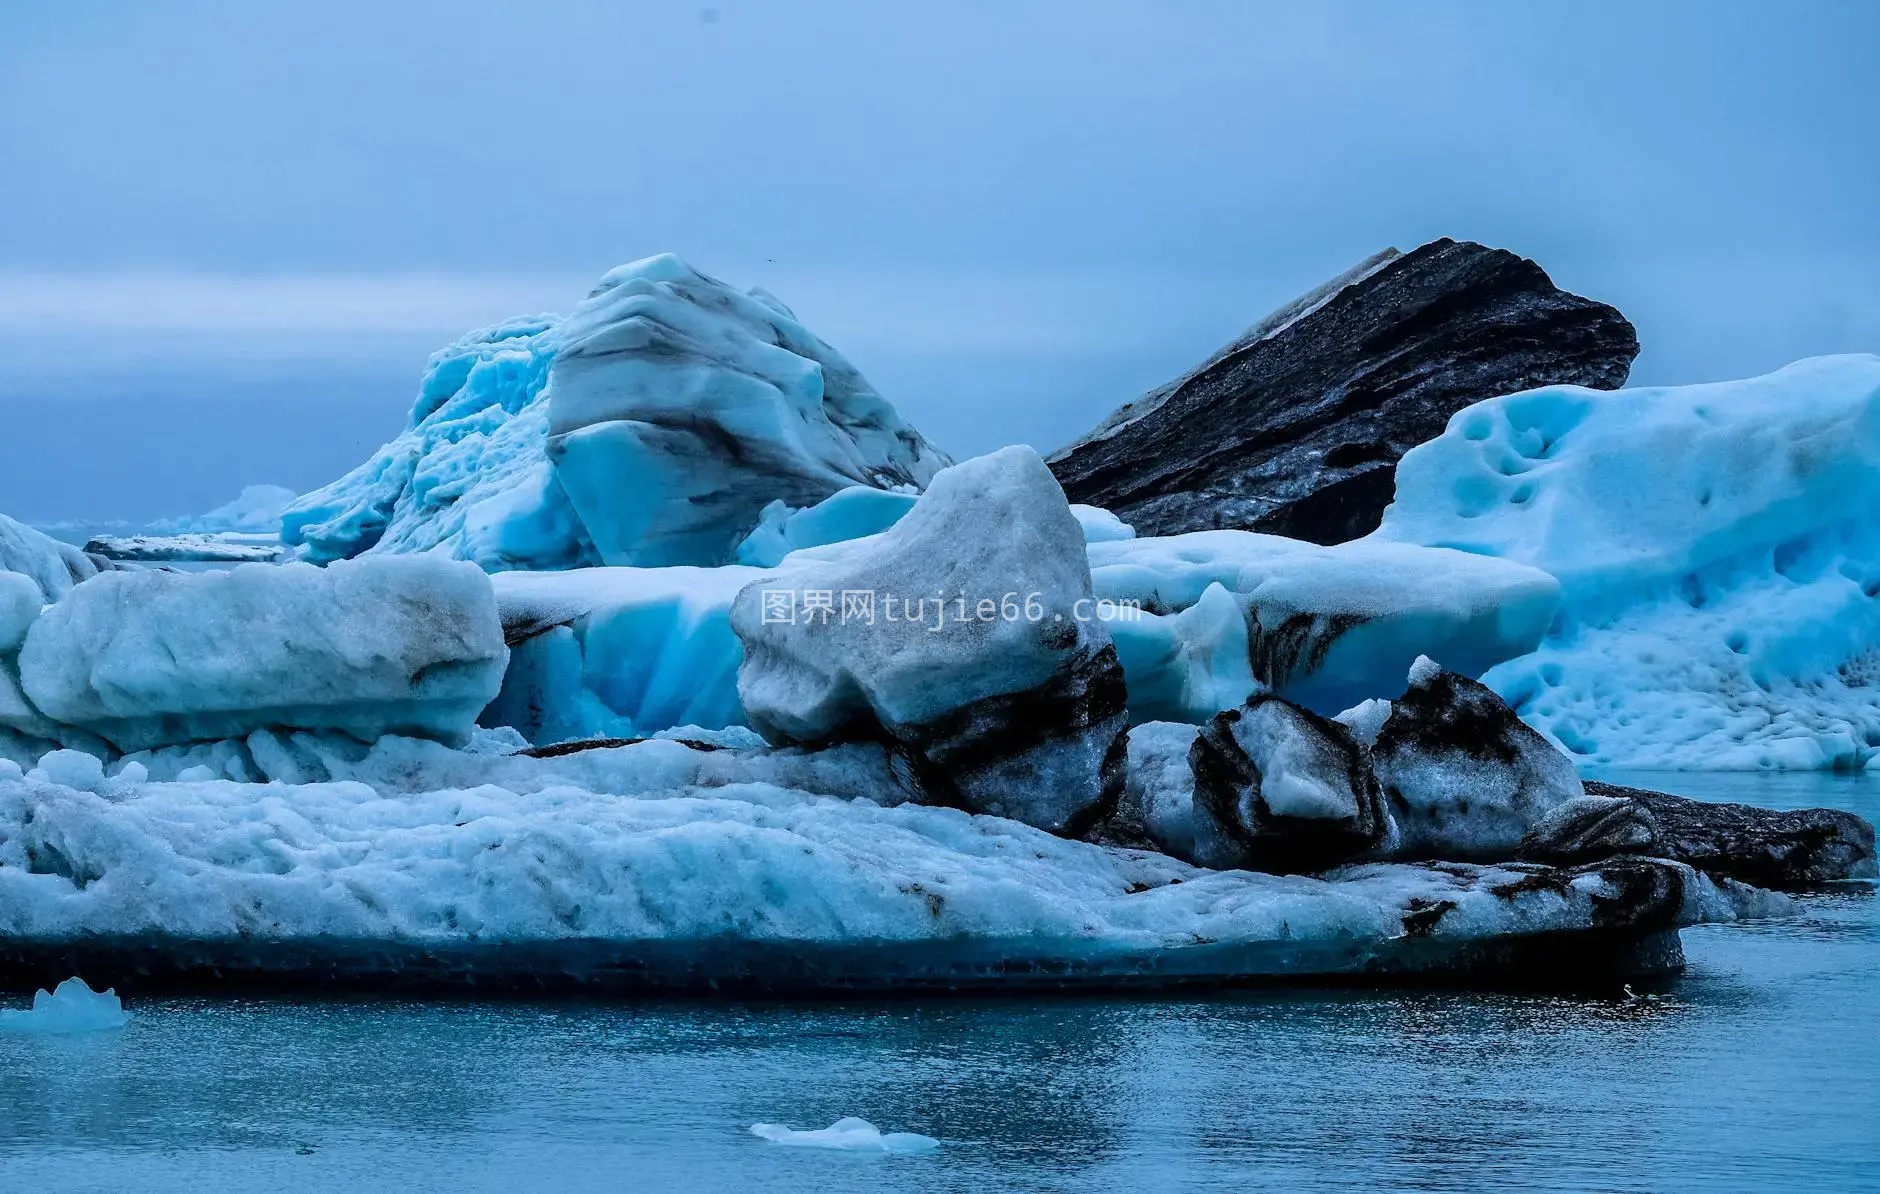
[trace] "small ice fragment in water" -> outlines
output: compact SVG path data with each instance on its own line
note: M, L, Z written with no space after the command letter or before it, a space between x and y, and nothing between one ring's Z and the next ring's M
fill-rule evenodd
M780 1124L760 1123L750 1126L751 1133L773 1143L789 1146L906 1154L931 1152L939 1147L939 1141L931 1137L909 1132L883 1133L868 1121L855 1117L844 1117L826 1129L797 1131Z
M210 782L220 778L217 772L206 765L196 764L182 769L176 776L176 781L184 783L197 783Z
M31 1010L0 1010L0 1032L39 1034L73 1034L121 1028L133 1017L123 1008L113 989L95 993L81 978L74 977L61 982L52 993L40 988L35 994Z

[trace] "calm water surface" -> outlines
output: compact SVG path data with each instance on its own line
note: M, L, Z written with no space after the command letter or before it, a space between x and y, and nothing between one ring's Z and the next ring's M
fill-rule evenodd
M1453 993L1247 993L1175 998L946 999L805 1005L524 1003L149 999L122 991L138 1018L122 1032L75 1039L0 1037L0 1189L512 1191L1191 1190L1309 1189L1880 1190L1880 915L1870 886L1807 898L1791 920L1686 931L1689 970L1662 1001ZM1845 776L1614 776L1712 798L1880 812L1880 781ZM756 1120L819 1128L847 1114L941 1138L936 1155L888 1157L781 1148L747 1135Z

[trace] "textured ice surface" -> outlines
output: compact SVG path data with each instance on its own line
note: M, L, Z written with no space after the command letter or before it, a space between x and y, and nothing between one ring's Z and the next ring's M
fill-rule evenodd
M758 1123L750 1126L751 1133L772 1143L789 1146L898 1154L930 1153L939 1147L939 1141L931 1137L911 1132L882 1132L871 1123L858 1117L844 1117L825 1129L811 1130L794 1130L780 1124Z
M1532 649L1541 639L1560 597L1556 581L1534 568L1459 552L1392 543L1351 543L1325 547L1276 536L1237 531L1202 531L1177 536L1091 543L1089 557L1096 595L1113 602L1137 602L1152 617L1111 623L1131 678L1132 715L1138 719L1199 720L1238 704L1254 691L1247 675L1289 699L1326 714L1399 690L1404 671L1418 655L1433 655L1454 671L1472 675ZM1226 614L1229 600L1243 613L1241 626Z
M1087 968L1150 965L1168 974L1239 948L1338 948L1343 965L1362 965L1366 952L1405 938L1405 916L1445 903L1448 908L1423 930L1439 943L1604 924L1613 887L1597 873L1535 883L1533 867L1362 865L1319 878L1199 870L1164 855L1071 842L1009 820L910 804L887 807L896 785L882 751L862 745L823 753L702 750L663 740L544 759L489 754L491 735L470 750L389 737L369 748L328 737L258 733L240 747L279 783L155 780L179 749L150 755L150 783L107 778L98 792L20 778L0 779L0 938L11 944L109 940L222 942L249 952L273 945L367 942L439 949L570 943L893 947L918 944L965 952L989 966L1017 959ZM1781 906L1682 870L1677 920L1725 919ZM294 770L318 768L330 777L312 782Z
M295 501L282 515L282 540L316 562L374 552L439 551L494 571L562 569L598 563L712 565L730 562L770 502L806 508L849 486L917 487L946 463L839 354L803 328L782 304L761 292L741 293L663 254L611 270L565 320L546 315L515 319L468 335L432 356L404 430L348 475Z
M1600 391L1554 386L1481 402L1454 415L1442 436L1409 452L1398 467L1396 498L1374 539L1449 547L1544 568L1562 583L1563 610L1537 651L1494 668L1482 678L1585 765L1698 769L1860 767L1873 756L1880 733L1880 523L1880 356L1810 358L1758 379L1693 386Z
M33 623L19 657L20 687L45 717L97 734L124 750L233 735L264 727L335 729L369 740L392 731L461 739L500 686L506 655L490 580L471 565L431 556L341 562L328 567L244 565L225 573L111 572L87 582L50 607Z
M296 500L281 516L282 542L300 546L308 559L321 562L365 553L438 551L491 569L572 567L595 558L546 460L547 400L543 392L554 350L552 315L514 319L470 334L432 355L404 431L345 476Z
M93 1032L121 1028L132 1019L132 1015L124 1010L113 989L95 993L79 976L61 981L53 991L36 990L31 1010L0 1009L0 1033L59 1035Z
M770 501L806 508L853 484L884 488L919 487L949 461L910 427L846 360L800 324L789 310L768 295L742 293L665 253L611 270L559 328L549 390L549 452L558 477L603 561L628 566L728 564Z

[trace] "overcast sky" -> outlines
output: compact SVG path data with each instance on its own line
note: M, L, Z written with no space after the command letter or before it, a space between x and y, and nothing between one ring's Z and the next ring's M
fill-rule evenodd
M1880 3L1369 4L908 2L515 3L0 4L0 511L27 518L139 519L204 510L256 480L309 489L345 471L401 426L427 352L462 331L513 313L566 309L611 265L668 249L732 283L766 286L858 365L909 419L958 456L1017 441L1054 448L1290 298L1378 249L1449 235L1507 247L1538 260L1562 286L1617 304L1641 330L1637 383L1748 376L1815 353L1880 349Z

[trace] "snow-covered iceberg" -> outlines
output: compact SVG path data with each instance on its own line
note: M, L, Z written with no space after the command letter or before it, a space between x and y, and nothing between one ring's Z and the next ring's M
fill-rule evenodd
M886 805L897 785L886 752L862 744L819 753L701 748L661 740L546 759L498 754L505 737L484 733L469 750L389 737L367 748L334 737L250 735L250 757L269 759L278 783L159 782L118 774L90 790L26 777L0 778L0 947L17 960L62 959L89 975L154 972L394 981L465 979L683 990L1161 983L1319 974L1375 978L1575 957L1573 941L1644 944L1656 952L1641 964L1674 964L1676 924L1766 912L1780 903L1676 864L1625 860L1566 871L1530 865L1363 865L1318 878L1200 870L1161 854L1070 841L1009 820L911 804ZM317 762L330 779L290 773Z
M95 734L122 750L232 736L267 727L339 730L368 741L390 732L462 740L499 687L507 657L489 578L468 564L428 556L310 565L243 565L225 573L112 572L77 587L34 619L19 653L19 687L45 718Z
M1396 499L1372 541L1425 544L1532 565L1560 580L1563 608L1538 650L1495 667L1483 677L1529 721L1587 765L1690 769L1858 767L1880 746L1880 356L1854 355L1804 360L1764 377L1725 383L1609 392L1554 386L1481 402L1454 415L1442 436L1409 452L1398 466Z

